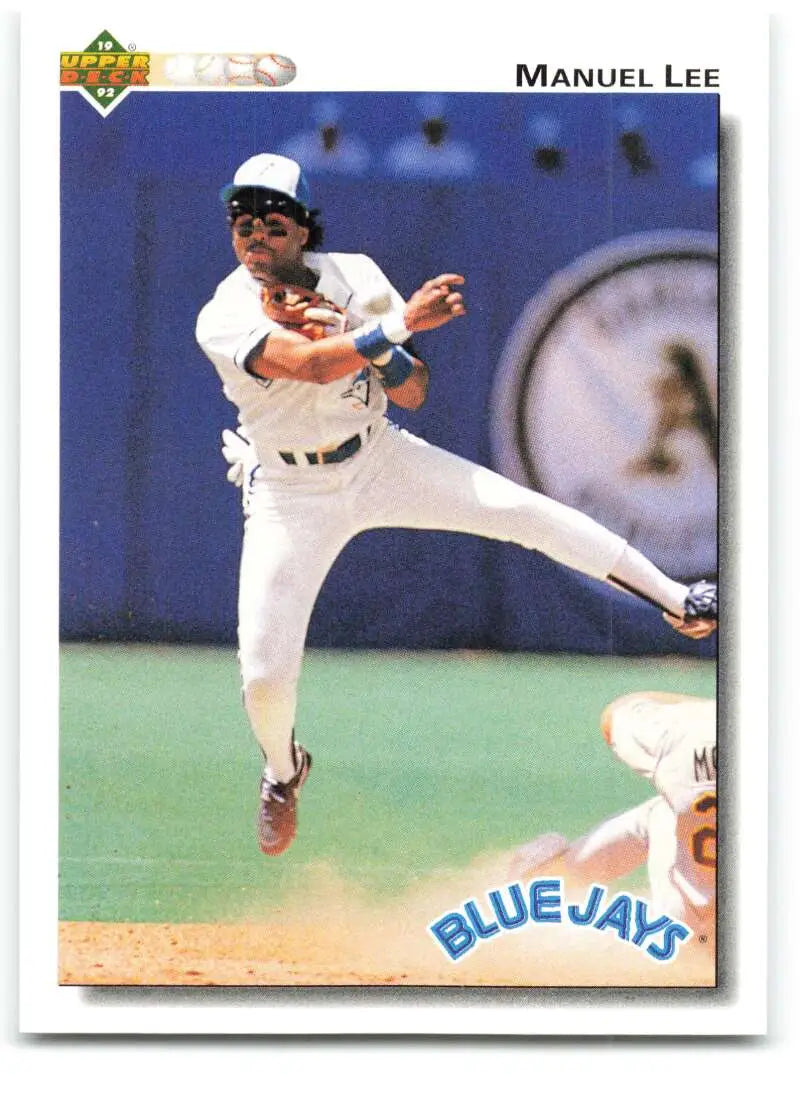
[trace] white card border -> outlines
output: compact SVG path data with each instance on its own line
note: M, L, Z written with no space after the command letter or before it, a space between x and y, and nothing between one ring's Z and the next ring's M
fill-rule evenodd
M295 58L301 71L295 90L513 90L513 63L543 57L551 63L641 65L660 65L668 54L680 66L714 65L722 72L722 115L736 119L741 139L738 257L742 294L748 298L739 325L740 404L747 409L741 427L740 541L736 569L740 617L746 618L735 659L745 667L738 698L739 764L749 775L737 785L740 835L739 923L735 999L715 1006L679 1003L576 1006L553 1000L470 1002L369 999L332 1005L304 999L224 1005L224 999L190 1007L167 1002L162 991L152 1004L100 1004L85 988L57 987L57 874L49 855L57 845L57 750L50 735L57 723L57 688L42 687L41 680L58 680L58 491L56 438L58 417L58 266L41 263L42 247L58 256L57 217L35 219L21 255L22 298L21 554L20 917L20 1028L26 1032L359 1033L521 1034L589 1034L736 1035L764 1032L766 985L762 895L766 885L766 753L761 732L756 740L743 726L765 725L768 631L763 583L744 580L745 574L768 573L766 537L750 530L767 528L767 388L764 371L750 362L764 362L767 333L767 23L763 18L729 22L695 16L689 37L678 18L655 37L647 19L614 25L613 48L605 44L614 15L606 9L599 25L586 16L557 26L551 18L531 17L530 50L511 44L501 26L482 28L479 65L474 64L474 28L454 25L453 12L411 3L392 32L391 49L384 31L377 50L370 5L349 3L346 30L334 24L321 44L309 43L288 19L274 48ZM225 18L193 17L191 28L179 16L72 8L43 25L23 17L21 76L21 165L25 188L23 207L57 207L58 149L58 92L42 74L43 59L80 46L107 23L152 52L245 49ZM421 27L412 17L418 8L426 11L424 42L410 40ZM357 70L347 72L347 48L359 58ZM412 67L390 63L404 53L415 58ZM52 317L42 326L42 300ZM449 41L446 59L436 43ZM341 32L344 58L334 45Z

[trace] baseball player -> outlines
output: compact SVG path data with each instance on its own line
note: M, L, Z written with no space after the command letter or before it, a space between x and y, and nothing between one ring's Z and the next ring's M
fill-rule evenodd
M690 588L668 578L623 540L584 515L395 427L386 416L388 403L414 410L425 401L429 372L408 339L418 331L433 330L466 314L460 274L444 273L429 279L405 302L376 264L364 254L319 252L322 231L301 166L285 157L265 152L245 161L222 192L238 268L223 280L197 320L197 340L220 374L225 394L239 409L239 430L223 434L231 480L242 482L245 522L239 586L238 635L244 706L266 762L261 781L258 827L260 850L272 856L285 852L296 834L296 797L308 775L312 757L294 738L297 690L308 622L320 587L337 555L354 535L366 529L391 526L467 532L516 543L648 599L686 636L703 638L716 627L716 586L704 581Z
M716 738L716 704L713 700L660 692L641 692L618 698L603 711L600 727L607 742L620 759L653 783L659 793L638 806L604 821L587 834L570 843L558 833L544 835L516 851L511 872L522 880L544 871L562 871L578 884L605 883L623 877L646 863L654 910L684 921L696 930L699 924L712 931L716 904L717 753Z

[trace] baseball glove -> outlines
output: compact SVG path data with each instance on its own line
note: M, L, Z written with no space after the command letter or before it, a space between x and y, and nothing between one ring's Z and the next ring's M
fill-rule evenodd
M342 309L322 295L313 290L294 285L280 284L264 287L261 294L262 308L265 315L285 328L293 330L311 340L318 340L344 331L346 324L346 316Z

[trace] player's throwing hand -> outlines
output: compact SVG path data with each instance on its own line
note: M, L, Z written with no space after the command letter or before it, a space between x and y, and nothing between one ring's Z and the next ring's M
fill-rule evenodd
M467 312L461 292L454 291L453 286L464 284L464 277L458 274L444 273L426 282L411 296L404 309L403 322L410 333L435 329Z

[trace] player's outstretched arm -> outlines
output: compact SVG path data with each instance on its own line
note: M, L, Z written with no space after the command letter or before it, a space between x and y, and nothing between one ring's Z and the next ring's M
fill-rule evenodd
M365 360L373 362L380 368L388 355L416 332L435 329L466 312L462 294L456 289L465 281L459 274L443 274L428 281L411 296L401 315L391 315L365 328L312 341L295 330L276 328L249 354L246 364L247 371L264 379L287 379L324 384L343 377L363 366ZM420 375L415 381L418 389L424 376ZM403 398L396 383L398 398Z

